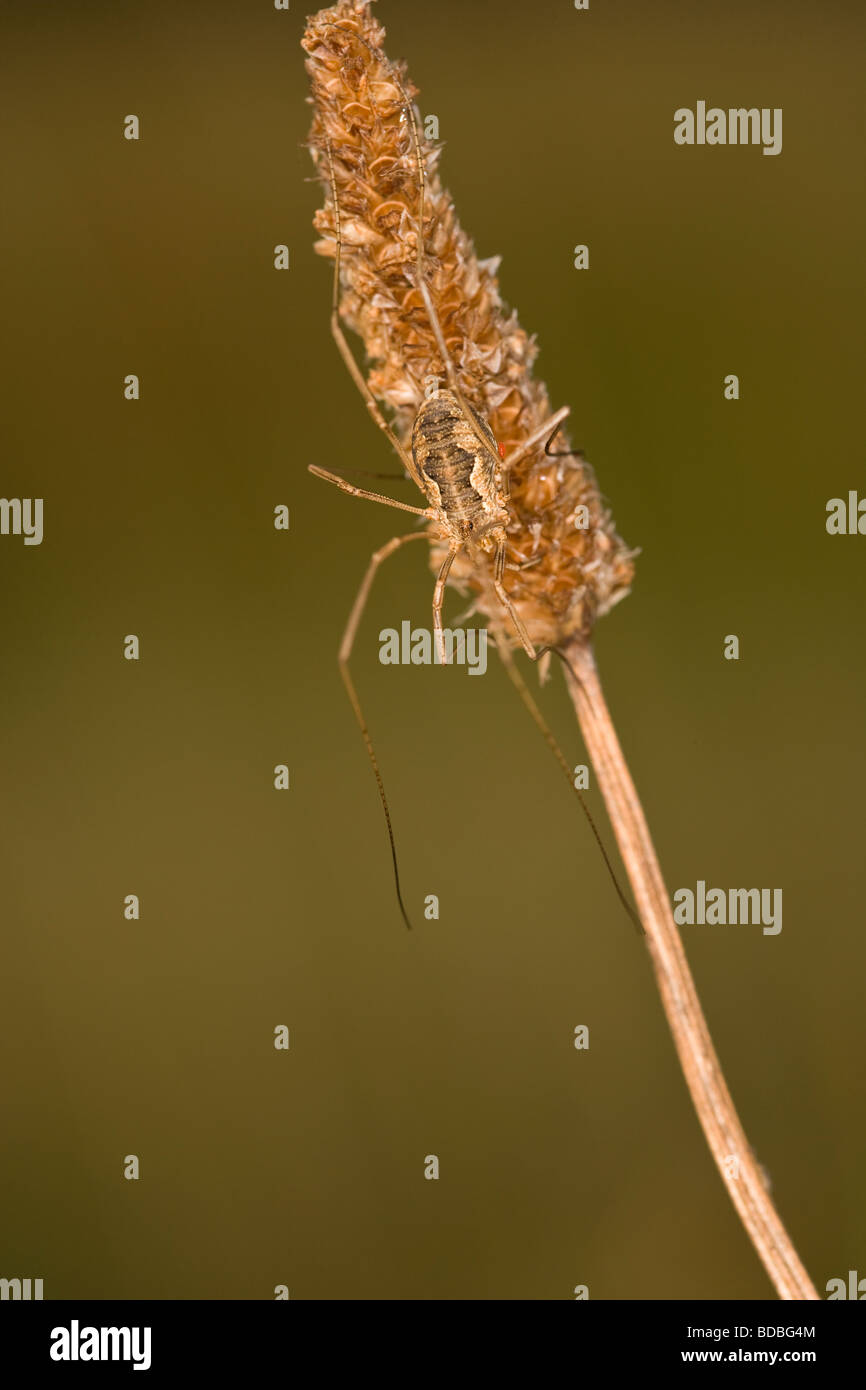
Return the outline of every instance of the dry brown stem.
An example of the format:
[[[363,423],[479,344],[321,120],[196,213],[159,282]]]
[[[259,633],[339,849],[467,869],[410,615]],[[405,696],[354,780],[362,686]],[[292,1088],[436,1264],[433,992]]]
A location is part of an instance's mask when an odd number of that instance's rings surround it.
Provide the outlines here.
[[[741,1125],[716,1055],[672,912],[670,902],[644,815],[603,695],[591,647],[577,641],[564,653],[578,678],[566,667],[567,682],[638,906],[663,1005],[691,1096],[711,1151],[736,1210],[780,1297],[786,1300],[815,1300],[819,1298],[770,1198],[758,1164]]]

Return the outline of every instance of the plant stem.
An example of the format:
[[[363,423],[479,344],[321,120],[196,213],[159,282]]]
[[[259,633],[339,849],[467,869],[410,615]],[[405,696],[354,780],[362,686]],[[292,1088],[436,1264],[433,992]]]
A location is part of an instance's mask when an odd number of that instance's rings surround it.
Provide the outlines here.
[[[730,1096],[705,1020],[641,805],[607,708],[591,648],[580,641],[566,649],[566,678],[579,722],[599,783],[633,890],[666,1015],[692,1099],[709,1146],[737,1212],[781,1299],[787,1300],[816,1300],[820,1299],[775,1208]]]

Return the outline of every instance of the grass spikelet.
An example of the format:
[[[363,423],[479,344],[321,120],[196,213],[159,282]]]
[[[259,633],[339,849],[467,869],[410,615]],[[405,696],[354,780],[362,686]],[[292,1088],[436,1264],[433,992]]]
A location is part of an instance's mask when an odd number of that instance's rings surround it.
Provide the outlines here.
[[[334,214],[326,141],[331,145],[342,222],[341,317],[363,342],[370,389],[391,416],[396,435],[407,445],[428,377],[442,375],[442,363],[415,279],[416,233],[421,192],[413,135],[404,113],[404,93],[412,99],[418,94],[405,72],[385,58],[383,29],[364,0],[343,0],[310,19],[303,42],[312,89],[313,121],[309,144],[325,191],[325,205],[315,216],[315,226],[324,235],[315,248],[321,255],[334,257]],[[632,555],[617,534],[589,468],[578,457],[548,457],[542,443],[518,463],[510,477],[509,565],[504,583],[535,646],[563,646],[575,638],[587,638],[596,619],[627,594],[632,576]],[[479,261],[438,175],[440,148],[425,138],[418,120],[424,170],[424,248],[428,284],[467,398],[484,415],[508,458],[552,413],[545,385],[532,375],[537,347],[500,299],[496,259]],[[489,610],[490,593],[463,555],[454,564],[449,582],[473,593],[479,610],[501,622],[501,609]],[[560,454],[571,447],[561,431],[552,446]],[[432,566],[438,571],[443,552],[433,539]]]

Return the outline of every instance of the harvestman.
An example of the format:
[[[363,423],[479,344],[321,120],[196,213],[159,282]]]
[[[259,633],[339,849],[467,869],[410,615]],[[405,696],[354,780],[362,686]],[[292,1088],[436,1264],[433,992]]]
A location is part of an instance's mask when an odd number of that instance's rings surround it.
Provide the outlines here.
[[[309,471],[351,495],[392,507],[437,524],[448,549],[436,580],[433,599],[433,625],[440,663],[447,663],[442,617],[444,589],[451,566],[461,550],[465,550],[485,580],[481,556],[493,556],[489,580],[527,655],[535,661],[551,648],[536,650],[502,582],[506,563],[508,472],[544,440],[546,454],[570,407],[562,407],[520,445],[507,461],[490,428],[464,397],[426,279],[423,231],[426,173],[414,110],[399,77],[392,68],[391,76],[403,99],[403,115],[410,128],[418,178],[419,206],[416,233],[415,287],[420,291],[443,365],[447,385],[422,401],[414,422],[410,452],[401,443],[382,412],[348,345],[339,317],[340,273],[342,250],[341,218],[332,147],[326,135],[325,142],[333,199],[335,252],[330,325],[337,347],[376,424],[384,432],[409,477],[428,501],[427,507],[418,507],[357,487],[338,474],[310,464]],[[386,820],[398,902],[406,926],[411,928],[401,891],[393,828],[380,770],[349,667],[356,634],[378,567],[403,545],[415,539],[431,540],[427,530],[397,536],[373,553],[353,605],[339,650],[339,667],[370,758]],[[568,764],[515,666],[501,626],[494,624],[493,635],[508,673],[562,767],[572,789],[577,792],[619,896],[632,919],[643,930],[620,887],[592,816],[574,784]],[[333,24],[366,46],[371,47],[355,30]]]

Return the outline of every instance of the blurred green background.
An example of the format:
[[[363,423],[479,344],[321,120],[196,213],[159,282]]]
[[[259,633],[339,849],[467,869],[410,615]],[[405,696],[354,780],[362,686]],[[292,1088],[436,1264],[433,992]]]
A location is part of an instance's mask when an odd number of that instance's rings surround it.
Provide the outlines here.
[[[310,478],[306,465],[394,470],[329,337],[329,267],[314,255],[302,4],[9,3],[4,6],[5,297],[3,495],[46,499],[43,546],[2,537],[3,1028],[0,1276],[43,1277],[46,1298],[271,1298],[278,1282],[296,1299],[568,1299],[579,1283],[595,1298],[773,1297],[709,1157],[676,1062],[644,949],[620,909],[586,825],[503,673],[380,666],[379,628],[428,622],[432,580],[421,547],[410,547],[380,574],[354,664],[391,799],[415,933],[400,925],[375,785],[336,669],[337,642],[368,555],[403,524]],[[502,254],[501,290],[542,346],[539,369],[594,465],[624,538],[642,548],[633,594],[599,626],[596,648],[608,696],[670,885],[783,887],[784,929],[684,927],[687,949],[734,1098],[794,1240],[817,1285],[866,1265],[863,1074],[864,538],[826,535],[825,501],[866,484],[862,462],[863,10],[860,5],[631,3],[383,3],[376,8],[446,142],[442,173],[481,255]],[[674,146],[673,111],[698,102],[784,108],[784,152]],[[586,757],[557,673],[541,698],[572,763]],[[122,660],[125,634],[141,637],[141,661]],[[590,244],[590,271],[572,269],[575,243]],[[291,532],[272,529],[276,504],[291,506]],[[440,921],[422,921],[425,894],[440,895]],[[290,765],[291,791],[273,790],[273,766]],[[291,246],[291,271],[272,269],[277,242]],[[740,635],[740,662],[722,659],[725,634]],[[141,895],[141,921],[123,920],[126,894]],[[125,374],[141,376],[141,400],[123,400]],[[140,142],[121,137],[126,114],[141,117]],[[740,402],[722,399],[728,372],[740,375]],[[291,1051],[274,1051],[273,1028],[290,1026]],[[440,1156],[440,1181],[423,1180],[426,1154]],[[140,1156],[140,1181],[122,1178],[127,1153]],[[589,1052],[571,1046],[578,1023],[590,1026]]]

